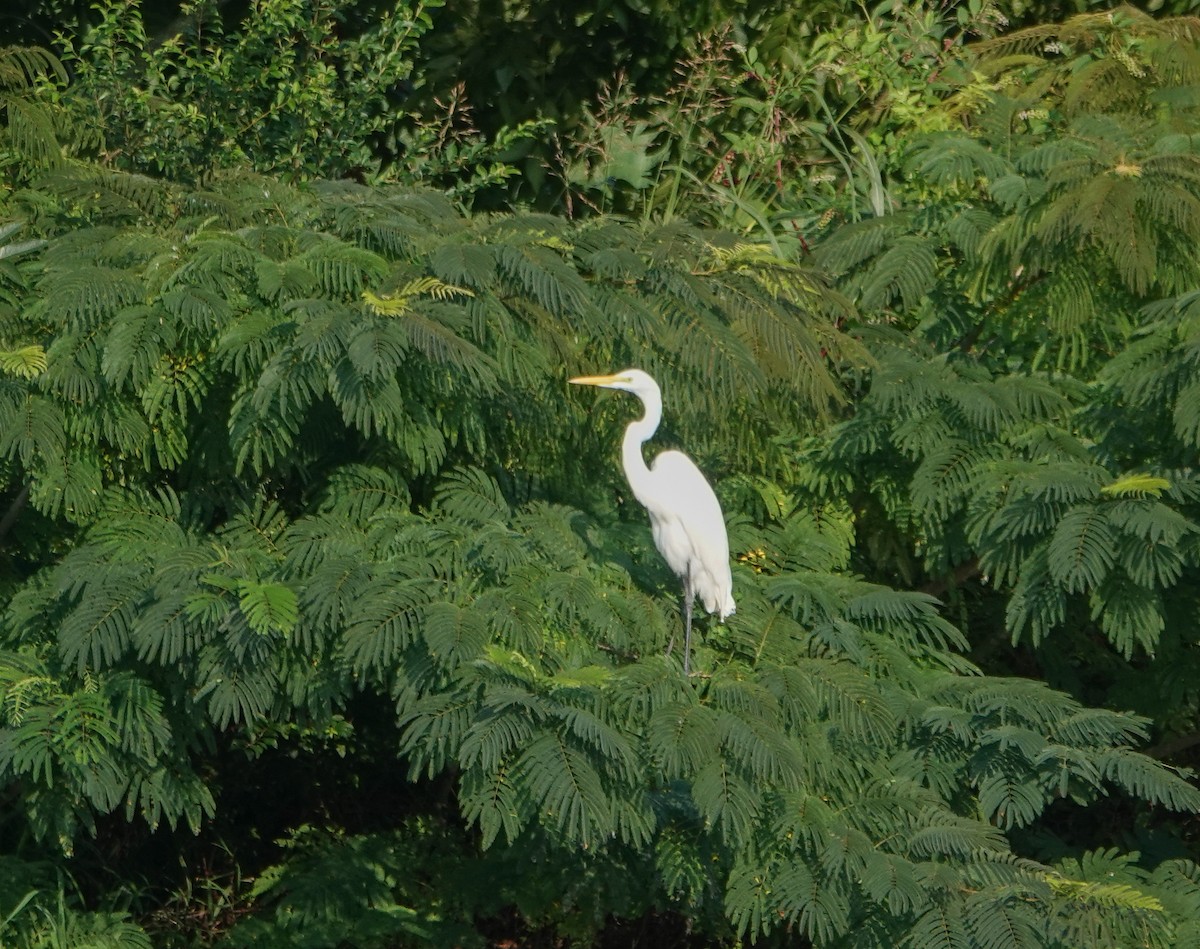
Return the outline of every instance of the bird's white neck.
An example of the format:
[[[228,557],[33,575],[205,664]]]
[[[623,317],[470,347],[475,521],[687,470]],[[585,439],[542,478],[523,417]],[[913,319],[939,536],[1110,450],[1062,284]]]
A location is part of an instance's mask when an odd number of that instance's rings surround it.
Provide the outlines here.
[[[650,482],[651,475],[642,453],[642,445],[654,435],[661,421],[662,407],[661,396],[655,391],[647,394],[638,393],[645,410],[642,418],[630,423],[626,428],[622,444],[622,458],[625,474],[635,496],[645,505],[643,494]]]

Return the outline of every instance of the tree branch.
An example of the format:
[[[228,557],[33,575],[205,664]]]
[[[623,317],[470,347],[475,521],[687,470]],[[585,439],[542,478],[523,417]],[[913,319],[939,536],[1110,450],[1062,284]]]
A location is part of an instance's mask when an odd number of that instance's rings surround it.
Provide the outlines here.
[[[6,535],[12,527],[28,500],[30,492],[29,484],[25,484],[17,495],[0,521],[0,544],[2,544]]]
[[[1167,759],[1200,743],[1200,730],[1186,735],[1178,736],[1147,749],[1145,753],[1157,759]]]
[[[965,581],[980,573],[980,566],[977,558],[973,558],[954,568],[950,576],[936,579],[926,584],[921,588],[921,592],[940,598],[947,590],[960,587]]]

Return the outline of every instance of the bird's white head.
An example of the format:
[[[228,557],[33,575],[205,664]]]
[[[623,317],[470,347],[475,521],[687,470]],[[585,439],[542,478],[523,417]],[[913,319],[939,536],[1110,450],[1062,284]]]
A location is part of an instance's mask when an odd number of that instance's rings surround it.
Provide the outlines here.
[[[568,381],[573,384],[588,385],[628,391],[644,398],[650,396],[657,397],[659,393],[659,387],[653,378],[645,372],[639,369],[628,369],[609,375],[600,375],[575,377]]]

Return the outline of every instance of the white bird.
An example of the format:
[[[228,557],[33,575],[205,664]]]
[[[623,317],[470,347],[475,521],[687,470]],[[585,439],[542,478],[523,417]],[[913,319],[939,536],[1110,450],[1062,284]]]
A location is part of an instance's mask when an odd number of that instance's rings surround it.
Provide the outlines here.
[[[684,673],[689,673],[692,611],[694,599],[698,596],[707,611],[723,620],[735,611],[726,527],[716,494],[693,461],[682,452],[671,450],[660,453],[648,468],[642,454],[642,444],[652,437],[661,421],[662,403],[660,388],[652,377],[639,369],[628,369],[611,375],[575,377],[568,382],[627,391],[637,395],[645,408],[643,417],[627,425],[621,449],[625,474],[635,497],[648,511],[656,547],[682,583],[685,632]],[[669,655],[675,636],[666,649]]]

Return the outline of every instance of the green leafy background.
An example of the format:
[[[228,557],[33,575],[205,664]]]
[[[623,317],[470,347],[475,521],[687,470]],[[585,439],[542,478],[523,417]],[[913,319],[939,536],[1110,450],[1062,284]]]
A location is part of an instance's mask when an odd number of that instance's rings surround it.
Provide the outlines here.
[[[1200,239],[1200,22],[1179,12],[964,5],[813,8],[599,4],[582,14],[504,3],[481,8],[259,0],[243,11],[218,2],[186,3],[161,23],[132,5],[25,4],[24,19],[56,39],[14,34],[0,61],[0,942],[17,946],[771,945],[972,947],[1185,946],[1200,940],[1196,853],[1200,532],[1200,334],[1195,247]],[[685,447],[712,480],[727,515],[738,610],[725,624],[702,620],[693,678],[664,649],[680,622],[675,586],[616,464],[621,429],[638,409],[627,396],[568,391],[567,377],[633,365],[656,375],[668,406],[656,445]],[[527,70],[510,67],[532,37]]]

